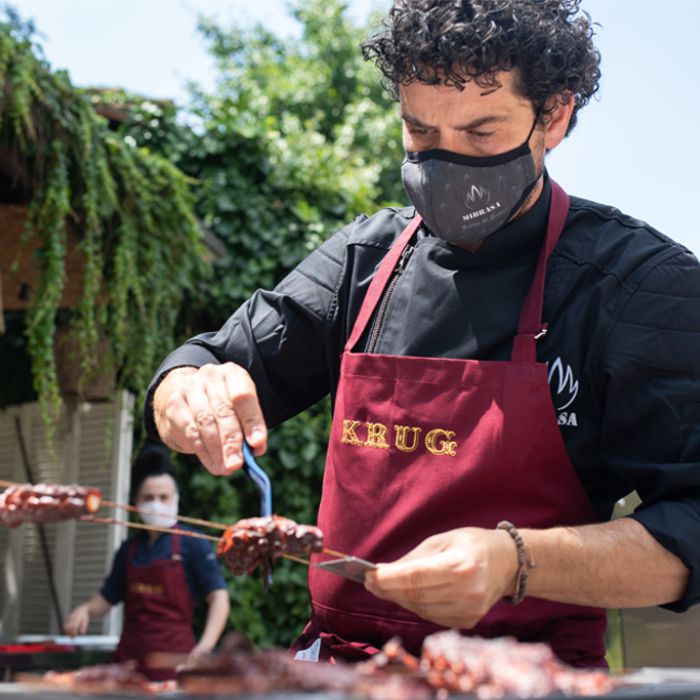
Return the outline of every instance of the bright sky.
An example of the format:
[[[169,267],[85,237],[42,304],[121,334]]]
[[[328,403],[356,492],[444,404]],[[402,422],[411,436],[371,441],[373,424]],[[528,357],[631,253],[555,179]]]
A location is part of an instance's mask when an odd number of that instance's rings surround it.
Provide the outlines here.
[[[613,205],[651,224],[700,255],[700,231],[694,207],[700,199],[700,91],[698,87],[697,30],[700,25],[700,0],[582,0],[583,6],[599,24],[596,42],[603,55],[603,80],[599,97],[582,112],[578,128],[549,158],[549,171],[571,193]],[[67,68],[75,85],[115,85],[154,97],[171,97],[183,104],[186,100],[185,82],[192,79],[210,86],[212,68],[195,29],[197,12],[218,17],[222,21],[248,23],[259,20],[278,33],[295,33],[284,0],[33,0],[10,0],[24,18],[33,18],[41,34],[46,56],[54,68]],[[388,0],[348,0],[351,17],[364,20],[371,7],[387,8]]]

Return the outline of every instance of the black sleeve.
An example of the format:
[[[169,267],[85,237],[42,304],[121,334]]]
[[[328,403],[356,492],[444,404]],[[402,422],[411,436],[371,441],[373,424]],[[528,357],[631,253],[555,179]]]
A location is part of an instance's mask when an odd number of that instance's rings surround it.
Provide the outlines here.
[[[213,590],[226,589],[226,585],[221,566],[211,542],[201,539],[186,537],[186,550],[183,546],[183,555],[186,555],[184,563],[188,570],[194,587],[195,597],[206,598]]]
[[[335,234],[303,261],[272,291],[259,290],[231,316],[219,331],[196,336],[170,354],[158,369],[148,391],[144,413],[147,430],[152,434],[156,433],[152,413],[152,396],[158,384],[168,371],[181,366],[200,366],[210,363],[234,362],[246,368],[255,382],[267,424],[272,427],[309,407],[328,393],[330,382],[329,374],[339,351],[333,340],[337,335],[330,326],[337,321],[337,314],[332,313],[345,261],[346,242],[355,222]]]
[[[601,445],[603,460],[636,489],[643,502],[631,517],[641,523],[658,542],[681,559],[690,571],[689,583],[683,599],[664,607],[681,612],[700,600],[700,265],[689,252],[677,253],[652,269],[632,292],[621,316],[611,332],[604,358],[608,385]]]
[[[114,557],[111,570],[104,582],[102,587],[100,593],[107,602],[114,605],[125,600],[126,592],[126,558],[129,540],[126,540],[117,551]]]

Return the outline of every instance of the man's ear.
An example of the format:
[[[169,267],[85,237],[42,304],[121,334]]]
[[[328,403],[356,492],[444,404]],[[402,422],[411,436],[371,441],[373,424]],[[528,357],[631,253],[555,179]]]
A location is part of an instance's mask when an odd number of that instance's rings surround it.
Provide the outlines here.
[[[570,93],[563,93],[565,94],[550,97],[546,102],[547,112],[543,118],[545,129],[544,144],[547,152],[558,146],[565,137],[574,108],[575,101],[574,96]]]

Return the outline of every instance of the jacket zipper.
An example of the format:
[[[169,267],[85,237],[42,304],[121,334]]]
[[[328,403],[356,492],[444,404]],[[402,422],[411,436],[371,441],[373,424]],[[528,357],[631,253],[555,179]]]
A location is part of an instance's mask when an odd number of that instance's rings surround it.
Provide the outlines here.
[[[366,352],[369,354],[374,353],[383,322],[387,311],[388,305],[399,278],[405,267],[414,249],[413,246],[407,245],[404,249],[392,273],[392,276],[384,293],[376,315]]]

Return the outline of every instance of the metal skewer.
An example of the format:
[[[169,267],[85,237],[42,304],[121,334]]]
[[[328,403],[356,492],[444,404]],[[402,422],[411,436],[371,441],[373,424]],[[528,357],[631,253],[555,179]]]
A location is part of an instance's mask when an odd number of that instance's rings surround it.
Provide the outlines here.
[[[164,533],[175,534],[219,542],[220,538],[204,534],[176,528],[168,528],[155,526],[112,518],[107,518],[91,515],[83,515],[79,519],[84,522],[88,522],[98,524],[103,524],[124,525],[131,528]],[[280,554],[281,557],[309,566],[310,562],[294,555]]]
[[[224,530],[229,526],[224,523],[210,521],[198,518],[180,515],[174,516],[177,521],[210,528]],[[136,513],[141,513],[141,509],[136,506],[122,504],[106,500],[102,500],[101,505],[108,508],[114,508]]]
[[[111,518],[107,518],[90,515],[82,515],[79,519],[84,522],[91,522],[101,524],[105,524],[124,525],[131,528],[146,530],[164,533],[176,534],[218,542],[221,538],[205,534],[182,529],[161,527]]]
[[[207,539],[218,542],[220,538],[183,530],[163,528],[158,529],[153,526],[108,518],[100,518],[86,514],[80,520],[98,522],[104,524],[123,524],[138,529],[152,529],[156,531],[168,532]],[[271,514],[271,496],[268,490],[269,480],[267,476],[254,461],[249,453],[250,460],[255,466],[250,469],[249,477],[255,481],[261,492],[261,510],[269,509]],[[176,520],[182,522],[212,529],[225,530],[231,526],[224,523],[180,515],[176,515]],[[102,499],[100,507],[120,509],[128,512],[141,513],[138,507]],[[339,558],[347,558],[350,556],[330,548],[323,548],[322,553]],[[25,485],[21,483],[0,479],[0,488],[6,488]],[[282,555],[288,558],[308,566],[310,562],[306,560],[288,555]],[[244,450],[248,450],[246,445]]]

